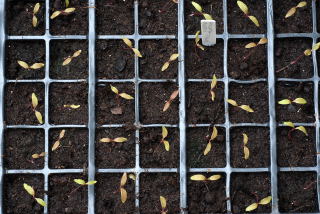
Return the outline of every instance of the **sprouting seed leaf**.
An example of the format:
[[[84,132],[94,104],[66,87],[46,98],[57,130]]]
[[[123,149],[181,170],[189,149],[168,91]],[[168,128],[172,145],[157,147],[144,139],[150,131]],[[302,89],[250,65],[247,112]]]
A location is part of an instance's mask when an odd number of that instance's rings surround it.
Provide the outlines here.
[[[312,50],[310,49],[306,49],[304,52],[305,57],[306,56],[310,56],[312,54]]]
[[[213,20],[212,16],[206,13],[201,14],[203,15],[206,20]]]
[[[231,99],[229,99],[226,101],[230,104],[234,106],[238,106],[237,102]]]
[[[166,127],[162,126],[162,139],[166,138],[168,134],[168,129],[167,131]]]
[[[205,150],[204,150],[203,154],[206,155],[210,152],[212,147],[212,143],[210,141],[206,146]]]
[[[56,11],[51,15],[50,19],[54,19],[55,18],[61,14],[61,11]]]
[[[244,47],[247,49],[249,49],[257,46],[257,44],[253,42],[249,43]]]
[[[119,92],[117,88],[111,85],[110,86],[112,91],[116,94],[120,93]]]
[[[77,9],[75,8],[67,8],[63,11],[66,13],[71,13],[75,11]]]
[[[88,185],[93,185],[98,182],[95,180],[91,180],[93,181],[89,181],[85,184]]]
[[[177,90],[173,92],[170,97],[170,100],[174,100],[178,95],[179,94],[179,90]]]
[[[32,99],[32,107],[35,109],[38,105],[38,99],[35,93],[32,93],[32,97],[31,95]]]
[[[125,99],[130,100],[134,99],[132,96],[126,93],[120,93],[119,96]]]
[[[287,105],[291,104],[291,101],[288,99],[284,99],[280,101],[279,100],[278,104],[283,105]]]
[[[300,2],[296,7],[299,8],[305,7],[307,4],[307,2],[305,1]]]
[[[272,199],[272,198],[273,197],[270,196],[266,197],[259,201],[259,204],[262,205],[266,205],[270,203]]]
[[[69,5],[69,0],[65,0],[65,5],[67,9]]]
[[[113,141],[119,143],[125,142],[129,139],[122,137],[118,137],[114,139],[113,140]]]
[[[139,50],[135,48],[132,48],[132,49],[136,56],[141,58],[142,56]]]
[[[303,98],[295,98],[297,99],[293,100],[294,103],[301,104],[305,104],[308,102]]]
[[[32,23],[33,27],[36,27],[38,23],[38,20],[36,16],[33,16],[32,19]]]
[[[76,109],[80,108],[80,105],[76,105],[72,104],[73,105],[64,105],[65,108],[69,108]]]
[[[244,158],[245,160],[249,159],[250,153],[249,148],[246,146],[244,146],[243,150],[244,148]]]
[[[61,145],[60,142],[61,141],[56,141],[53,145],[51,150],[54,151]]]
[[[36,198],[34,199],[38,202],[37,203],[44,207],[48,206],[47,205],[44,201],[44,200],[40,198]]]
[[[129,174],[129,176],[128,177],[133,180],[135,181],[136,180],[136,176],[133,174]]]
[[[295,129],[299,130],[305,134],[307,137],[308,135],[308,134],[304,126],[299,126],[295,128]]]
[[[171,101],[167,101],[164,106],[163,111],[163,112],[167,111],[171,104]]]
[[[121,202],[124,203],[126,202],[127,198],[127,192],[124,188],[120,188],[121,196]]]
[[[34,69],[39,69],[43,67],[44,67],[44,63],[34,63],[34,64],[30,66],[30,68],[36,70]]]
[[[251,113],[255,111],[248,105],[242,105],[238,107],[246,111]]]
[[[127,180],[127,173],[124,173],[121,178],[120,185],[122,187],[126,184]]]
[[[35,110],[35,115],[37,119],[40,124],[43,124],[43,120],[42,115],[40,112]]]
[[[194,7],[198,12],[202,13],[202,7],[197,3],[193,1],[191,2]]]
[[[217,79],[215,74],[214,73],[211,83],[211,89],[215,88],[217,84]]]
[[[285,18],[289,18],[290,17],[296,13],[296,7],[293,7],[286,13]]]
[[[208,179],[208,180],[213,181],[219,180],[221,177],[221,175],[212,175],[214,176],[210,176]]]
[[[210,91],[211,95],[211,100],[214,101],[215,99],[215,92],[214,91]]]
[[[266,44],[268,41],[268,39],[266,38],[261,38],[258,43],[260,45]]]
[[[259,22],[255,16],[248,16],[248,17],[257,27],[261,27],[260,26]]]
[[[195,43],[198,44],[200,40],[199,34],[200,36],[200,31],[197,31],[195,35]]]
[[[169,141],[165,140],[163,140],[163,145],[164,143],[165,149],[166,151],[170,151],[170,146]]]
[[[73,58],[69,57],[67,58],[63,61],[62,66],[65,66],[69,64],[72,60],[72,59]]]
[[[249,12],[247,5],[241,1],[238,0],[237,2],[238,6],[241,10],[243,13],[248,14]]]
[[[72,57],[77,57],[81,54],[82,50],[79,50],[75,52],[74,53]]]
[[[320,47],[320,42],[316,43],[314,46],[313,44],[312,51],[315,51],[319,49]]]
[[[44,157],[46,153],[45,152],[41,152],[39,155],[40,157]]]
[[[107,143],[112,142],[112,139],[108,138],[103,138],[99,140],[101,141],[99,142]]]
[[[30,68],[28,64],[26,62],[22,61],[17,61],[19,65],[25,69],[29,69]]]
[[[166,206],[166,201],[165,197],[161,196],[160,197],[160,201],[162,209],[165,209],[167,205]]]
[[[202,45],[198,44],[196,44],[198,48],[199,48],[204,51],[205,49]]]
[[[258,203],[254,203],[252,204],[247,207],[246,207],[245,211],[248,212],[252,211],[256,209],[257,209],[258,205]]]
[[[23,185],[24,188],[28,193],[29,194],[34,197],[35,196],[35,192],[33,188],[34,187],[32,187],[29,185],[25,183]]]
[[[132,44],[132,43],[129,39],[125,38],[122,39],[127,46],[131,48],[133,47]]]
[[[206,177],[205,176],[201,174],[196,174],[198,175],[194,175],[190,177],[191,180],[198,181],[205,181],[206,179]]]
[[[74,179],[74,182],[80,185],[84,185],[87,183],[82,179]]]
[[[165,62],[162,67],[161,70],[162,71],[163,71],[167,70],[170,64],[169,62]]]
[[[248,141],[248,137],[247,134],[243,133],[242,132],[243,137],[243,141],[244,145],[247,145]]]
[[[39,13],[38,12],[40,8],[40,3],[36,3],[33,10],[33,14]]]
[[[177,59],[179,56],[179,55],[177,52],[176,54],[172,54],[170,57],[169,61],[173,61]]]
[[[38,159],[40,157],[39,154],[33,154],[32,157],[34,159]]]
[[[283,122],[284,125],[294,128],[294,124],[292,122],[288,121],[287,122]]]
[[[218,131],[216,127],[214,125],[213,129],[212,136],[211,134],[210,141],[213,141],[217,136],[218,135]]]

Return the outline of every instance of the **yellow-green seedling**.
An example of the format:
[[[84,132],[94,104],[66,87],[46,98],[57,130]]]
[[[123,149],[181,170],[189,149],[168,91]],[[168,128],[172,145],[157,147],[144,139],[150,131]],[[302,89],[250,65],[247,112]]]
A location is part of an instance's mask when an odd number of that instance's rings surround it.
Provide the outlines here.
[[[41,154],[36,154],[36,153],[32,155],[33,160],[34,159],[37,159],[43,157],[45,157],[46,153],[44,152],[39,153]]]
[[[300,104],[302,105],[307,103],[307,101],[303,98],[297,98],[293,100],[289,99],[284,99],[279,101],[278,104],[283,105],[291,105],[293,103]]]
[[[56,11],[51,15],[50,19],[53,19],[61,15],[69,15],[73,13],[76,9],[77,8],[67,8],[65,9],[60,11]]]
[[[203,9],[201,5],[196,2],[192,1],[191,3],[193,6],[198,12],[194,13],[196,12],[191,13],[190,16],[194,16],[199,15],[203,16],[206,20],[213,20],[212,16],[208,14],[203,12]]]
[[[32,108],[39,123],[42,124],[43,124],[43,120],[42,115],[39,111],[36,110],[36,108],[38,105],[38,99],[35,93],[32,93],[31,97],[32,99]]]
[[[177,54],[172,54],[167,62],[164,63],[161,69],[161,71],[163,71],[167,70],[171,62],[175,61],[179,56],[179,54],[175,53]]]
[[[163,13],[170,9],[172,6],[179,3],[179,0],[171,0],[167,1],[167,3],[161,8],[163,9],[159,9],[159,13]]]
[[[308,134],[304,126],[301,126],[295,127],[294,123],[290,122],[291,121],[287,121],[283,123],[283,124],[292,128],[288,133],[288,137],[291,141],[291,138],[292,140],[291,133],[296,130],[300,131],[306,135],[304,136],[308,136]]]
[[[65,0],[65,5],[67,9],[69,6],[69,2],[70,4],[69,0]]]
[[[190,179],[194,181],[215,181],[220,179],[221,177],[221,175],[213,175],[207,178],[207,177],[201,174],[197,174],[190,177]]]
[[[249,58],[254,52],[258,46],[262,45],[267,44],[268,40],[267,38],[261,38],[258,43],[252,42],[248,43],[245,47],[247,49],[253,49],[245,56],[244,56],[243,60],[245,60]]]
[[[39,11],[40,7],[40,3],[36,3],[33,9],[33,13],[32,22],[33,27],[37,27],[38,25],[38,17],[37,19],[36,15]]]
[[[51,150],[54,151],[60,147],[61,145],[61,140],[64,136],[65,134],[65,130],[64,129],[62,130],[61,131],[58,137],[58,138],[53,145]]]
[[[307,3],[306,1],[302,1],[300,2],[294,7],[293,7],[286,13],[285,18],[288,18],[292,16],[296,13],[297,9],[300,8],[304,7],[308,4]]]
[[[216,127],[214,125],[213,130],[211,136],[209,140],[208,144],[207,144],[203,154],[206,155],[211,151],[212,145],[213,140],[218,136],[218,131]]]
[[[65,108],[77,109],[80,108],[80,105],[70,104],[66,104],[62,106]]]
[[[237,3],[237,4],[240,9],[244,14],[247,18],[249,18],[257,27],[261,27],[260,26],[259,22],[255,16],[250,15],[248,6],[243,2],[238,0]]]
[[[211,100],[214,102],[216,96],[214,90],[216,87],[217,83],[217,79],[215,74],[214,74],[212,79],[210,88]]]
[[[124,137],[118,137],[113,139],[111,138],[101,138],[99,141],[103,143],[115,143],[113,142],[118,143],[122,143],[128,141],[128,139]]]
[[[44,207],[48,206],[47,205],[44,201],[43,199],[35,197],[35,191],[33,187],[25,183],[24,182],[23,186],[25,190],[26,190],[28,194],[32,196],[35,201],[39,204]]]
[[[93,185],[97,183],[97,181],[93,180],[87,182],[82,179],[74,179],[74,182],[82,186],[88,185],[86,186],[90,185]]]
[[[164,112],[168,110],[171,104],[174,100],[179,94],[179,90],[177,90],[173,92],[170,96],[169,100],[167,101],[166,102],[164,106],[163,111]]]
[[[165,140],[165,139],[168,135],[168,129],[167,131],[166,127],[162,126],[162,136],[161,143],[163,143],[166,151],[169,151],[170,150],[170,146],[169,141]]]
[[[246,207],[245,211],[248,212],[250,212],[258,208],[259,205],[266,205],[270,203],[272,199],[272,198],[273,197],[270,196],[266,197],[257,202],[252,204],[247,207]]]
[[[129,39],[125,38],[122,39],[127,46],[134,52],[135,56],[139,57],[143,57],[142,56],[139,50],[135,48],[133,48],[133,44],[132,43]]]
[[[238,105],[236,101],[231,99],[228,99],[227,102],[233,106],[237,107],[250,113],[254,112],[254,110],[248,105]]]
[[[77,50],[79,51],[74,52],[72,56],[68,56],[63,62],[62,65],[65,66],[69,64],[72,60],[72,59],[77,57],[81,54],[82,50]]]
[[[16,62],[23,68],[27,70],[31,70],[29,69],[36,70],[44,67],[45,64],[43,63],[35,63],[30,66],[28,65],[29,64],[23,61],[19,60]]]
[[[161,214],[167,214],[168,210],[167,205],[167,201],[165,197],[161,196],[160,197],[161,210]]]
[[[247,146],[248,142],[248,138],[247,134],[243,133],[242,132],[243,138],[243,144],[244,158],[245,160],[249,159],[250,153],[249,148]]]
[[[312,46],[312,49],[307,49],[300,55],[298,57],[292,61],[287,65],[277,70],[276,69],[276,73],[280,72],[287,69],[291,66],[295,64],[305,56],[310,56],[312,53],[312,51],[315,51],[319,50],[320,46],[320,42],[319,42]]]
[[[120,183],[120,188],[119,186],[120,192],[120,198],[122,203],[125,203],[127,199],[127,192],[125,188],[124,187],[127,182],[127,173],[124,173],[121,178]]]
[[[199,34],[200,36],[200,31],[197,31],[195,35],[195,44],[196,48],[198,48],[204,51],[205,49],[200,43],[199,45],[200,39]]]
[[[114,92],[117,96],[118,98],[120,96],[121,97],[128,100],[134,99],[132,96],[126,93],[119,93],[119,90],[115,87],[111,85],[110,85],[112,92]]]
[[[136,180],[136,178],[135,174],[129,174],[128,177],[134,181]]]

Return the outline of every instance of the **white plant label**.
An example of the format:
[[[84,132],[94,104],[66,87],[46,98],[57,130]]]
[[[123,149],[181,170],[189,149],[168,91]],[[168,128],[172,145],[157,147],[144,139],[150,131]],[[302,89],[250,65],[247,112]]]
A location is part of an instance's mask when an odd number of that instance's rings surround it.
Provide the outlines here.
[[[201,28],[202,40],[202,44],[205,46],[212,46],[216,44],[216,21],[214,20],[201,20]]]

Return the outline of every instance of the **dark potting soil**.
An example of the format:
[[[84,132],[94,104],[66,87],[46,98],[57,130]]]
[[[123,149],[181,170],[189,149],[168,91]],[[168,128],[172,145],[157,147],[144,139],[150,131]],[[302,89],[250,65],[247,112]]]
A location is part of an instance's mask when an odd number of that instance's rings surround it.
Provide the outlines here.
[[[312,123],[315,122],[314,107],[314,98],[313,94],[314,90],[313,83],[311,82],[278,82],[276,85],[276,113],[277,121],[281,123],[285,121],[300,122],[308,122]],[[307,104],[297,104],[293,103],[289,105],[281,105],[277,103],[284,99],[288,99],[293,100],[297,98],[304,98],[307,102]]]
[[[140,213],[143,214],[157,213],[161,213],[160,195],[161,196],[165,197],[167,202],[168,213],[180,213],[180,200],[179,185],[179,174],[171,173],[142,173],[140,177],[140,187],[141,187],[139,196],[140,202]]]
[[[19,41],[13,40],[7,41],[6,50],[6,64],[5,75],[7,79],[40,79],[44,78],[45,74],[45,67],[36,70],[32,69],[25,69],[17,63],[18,60],[26,62],[30,66],[35,63],[45,63],[45,45],[44,41],[38,40]]]
[[[55,174],[49,176],[49,191],[47,192],[49,200],[48,207],[48,211],[53,214],[70,213],[84,214],[87,213],[87,204],[88,206],[87,197],[88,197],[87,186],[80,185],[74,182],[74,179],[82,179],[87,181],[87,177],[80,174]]]
[[[195,174],[188,174],[187,178],[188,206],[188,210],[190,214],[207,213],[226,213],[226,200],[229,200],[226,198],[225,189],[226,183],[225,179],[225,175],[221,173],[198,173],[207,177],[207,178],[213,175],[217,175],[218,174],[222,176],[219,180],[213,181],[193,181],[189,178]]]
[[[133,34],[134,30],[134,1],[132,0],[121,1],[115,0],[100,0],[96,2],[97,11],[96,9],[96,22],[97,20],[96,28],[98,35],[126,35]]]
[[[50,139],[49,150],[50,153],[49,158],[49,167],[52,168],[63,169],[67,168],[78,169],[83,169],[87,167],[88,145],[88,131],[85,129],[65,129],[65,133],[64,137],[60,141],[60,146],[55,151],[51,151],[54,144],[59,138],[60,133],[63,129],[50,129],[50,136],[49,141]]]
[[[194,83],[196,82],[190,83],[190,81],[187,85],[186,108],[187,106],[187,122],[190,124],[208,123],[215,124],[220,124],[224,123],[225,119],[224,115],[224,85],[222,82],[218,82],[216,88],[213,90],[216,96],[214,101],[212,101],[210,90],[211,82],[200,82]]]
[[[293,129],[290,127],[278,127],[277,132],[277,141],[278,165],[282,167],[299,167],[316,166],[316,157],[317,155],[316,150],[316,146],[315,127],[305,127],[308,134],[308,136],[304,136],[306,135],[299,130],[289,131]]]
[[[135,117],[134,100],[128,100],[116,95],[111,89],[110,85],[116,87],[119,91],[119,93],[126,93],[135,98],[135,91],[134,84],[130,83],[110,83],[112,84],[106,83],[108,84],[99,84],[96,90],[96,123],[100,125],[105,124],[125,124],[123,123],[133,124]]]
[[[228,74],[231,78],[236,79],[245,80],[249,80],[261,78],[267,78],[268,74],[267,65],[267,44],[254,47],[249,49],[245,48],[246,45],[251,42],[258,43],[260,39],[247,39],[243,40],[229,40],[228,45]]]
[[[50,19],[50,33],[54,35],[86,35],[88,32],[88,1],[86,0],[85,1],[81,0],[72,0],[74,1],[69,1],[70,3],[68,8],[76,8],[76,9],[73,13],[66,15],[60,15],[54,19]],[[50,3],[50,16],[56,11],[60,11],[66,9],[65,5],[65,1],[59,0],[51,0]]]
[[[286,18],[285,17],[288,11],[293,7],[294,7],[299,4],[300,0],[284,1],[286,0],[279,0],[274,2],[273,1],[274,18],[274,22],[275,32],[278,33],[307,33],[312,32],[312,1],[309,0],[305,2],[307,2],[307,6],[306,6],[302,8],[297,8],[296,12],[293,16]]]
[[[317,174],[314,172],[281,172],[278,174],[278,178],[279,210],[281,212],[290,212],[294,213],[303,212],[305,213],[310,212],[317,212],[319,211],[316,186]]]
[[[135,167],[135,148],[136,144],[135,139],[135,131],[131,129],[123,128],[102,128],[97,130],[95,148],[95,156],[96,166],[99,168],[131,168]],[[105,138],[109,138],[113,139],[118,137],[123,137],[127,138],[127,142],[119,143],[115,142],[109,143],[100,142],[100,139]]]
[[[49,110],[50,123],[55,124],[87,124],[88,116],[88,106],[88,91],[86,83],[54,83],[50,85],[50,91],[49,101],[50,105]],[[76,109],[73,109],[69,107],[64,107],[64,105],[80,105],[80,107]]]
[[[143,52],[143,58],[139,59],[140,64],[139,73],[140,78],[147,79],[172,79],[177,77],[178,71],[178,58],[174,61],[170,62],[169,68],[164,71],[161,71],[163,64],[168,61],[171,55],[178,53],[177,44],[177,40],[142,40],[139,45],[139,49]]]
[[[128,48],[125,43],[121,40],[98,40],[96,46],[96,71],[98,79],[129,79],[133,78],[135,74],[134,67],[134,54],[132,50]],[[140,52],[144,55],[143,51]],[[132,42],[134,46],[134,41],[132,41]]]
[[[28,194],[25,190],[23,186],[24,182],[34,188],[36,197],[43,199],[44,193],[43,189],[44,187],[44,183],[43,179],[44,179],[42,175],[34,174],[24,175],[26,174],[10,174],[4,176],[4,181],[3,185],[4,189],[3,213],[30,213],[39,214],[43,213],[43,207],[36,202],[31,195]]]
[[[98,174],[96,178],[97,182],[95,185],[95,189],[96,197],[95,201],[96,205],[96,214],[115,213],[125,213],[132,214],[136,213],[135,202],[136,195],[135,194],[135,183],[132,179],[128,178],[124,188],[127,192],[127,201],[124,203],[121,202],[121,197],[119,188],[120,186],[120,181],[123,174]]]
[[[271,196],[270,189],[270,175],[267,173],[232,173],[231,178],[231,194],[230,192],[232,211],[234,213],[245,213],[245,209],[250,205],[257,202],[262,199],[266,197]],[[271,213],[271,205],[270,203],[266,205],[259,205],[257,209],[253,213]]]
[[[7,1],[6,16],[7,26],[6,24],[7,31],[9,35],[43,35],[45,32],[45,5],[44,1],[38,0],[40,1],[19,1],[9,0]],[[40,8],[36,16],[38,21],[38,25],[34,28],[32,22],[33,14],[33,10],[36,3],[40,3]]]
[[[239,168],[251,168],[258,167],[256,168],[268,167],[270,164],[270,154],[269,129],[262,127],[238,127],[236,128],[232,128],[231,131],[230,143],[231,147],[231,157],[232,167]],[[249,159],[245,160],[244,158],[243,145],[244,147],[243,140],[243,133],[247,134],[249,140],[247,146],[249,149]]]
[[[178,107],[179,109],[179,95],[174,99],[171,104],[167,111],[163,112],[163,108],[166,101],[168,101],[172,93],[179,89],[175,83],[168,82],[163,83],[144,83],[140,84],[140,122],[143,124],[177,124],[179,120]]]
[[[177,32],[177,18],[178,4],[173,3],[173,1],[153,0],[140,0],[139,3],[139,30],[140,34],[165,35],[175,35]],[[160,9],[164,12],[159,12]]]
[[[4,146],[5,150],[3,159],[5,168],[10,169],[39,169],[43,168],[44,164],[44,158],[33,159],[32,156],[34,154],[39,154],[44,152],[44,131],[40,129],[8,129],[5,131],[4,140],[5,141]]]
[[[312,49],[312,39],[304,38],[280,38],[275,40],[275,50],[274,48],[275,54],[275,75],[279,78],[296,78],[300,79],[311,78],[313,75],[313,71],[312,56],[306,56],[303,54],[306,49]],[[290,64],[292,62],[296,60],[299,56],[303,56],[296,64],[292,65],[287,69],[282,71],[276,72],[279,70]]]
[[[194,168],[204,168],[223,167],[226,165],[225,154],[225,132],[224,128],[216,127],[218,132],[217,138],[212,141],[212,147],[208,154],[204,155],[203,153],[208,143],[210,138],[213,131],[213,127],[201,127],[197,128],[187,128],[187,163],[189,167]]]
[[[88,45],[85,40],[55,40],[51,41],[50,68],[50,77],[54,79],[83,79],[87,78],[88,74]],[[81,50],[81,54],[77,57],[73,58],[69,64],[64,66],[62,65],[65,59],[73,55],[77,50]]]
[[[229,86],[229,98],[234,100],[240,105],[249,105],[255,112],[248,112],[243,110],[238,107],[233,106],[229,103],[229,109],[230,119],[232,123],[243,123],[248,122],[253,123],[264,123],[269,121],[268,98],[268,93],[267,84],[264,82],[258,82],[260,83],[248,84],[243,84],[231,83]]]
[[[212,17],[216,22],[217,34],[222,34],[223,32],[224,27],[223,16],[223,1],[221,0],[216,1],[208,0],[197,0],[196,2],[202,6],[203,12],[208,14],[212,16]],[[196,32],[201,30],[201,25],[200,27],[201,20],[205,18],[194,8],[192,4],[191,5],[192,0],[187,0],[189,1],[185,1],[185,30],[188,35],[195,35]]]
[[[228,29],[229,33],[238,34],[257,34],[266,33],[266,24],[267,20],[266,15],[266,2],[262,0],[243,0],[243,1],[248,7],[249,11],[249,15],[255,16],[257,19],[260,25],[260,27],[258,27],[248,18],[245,15],[240,9],[237,4],[237,1],[229,1],[227,2],[228,10]]]
[[[38,111],[42,114],[43,120],[45,119],[44,114],[44,88],[43,84],[39,83],[7,83],[5,89],[5,123],[12,125],[40,125],[36,117],[32,107],[32,103],[31,99],[32,93],[35,93],[38,99],[38,105],[36,109]]]
[[[170,147],[169,151],[166,151],[164,145],[161,141],[162,137],[162,127],[156,128],[144,128],[140,130],[140,143],[139,141],[140,149],[140,161],[141,167],[146,168],[177,168],[179,165],[179,130],[176,128],[167,128],[168,134],[165,140],[169,141]]]
[[[224,53],[223,48],[224,47],[223,40],[218,39],[216,45],[212,47],[206,46],[204,51],[196,47],[195,40],[186,40],[186,53],[185,60],[186,74],[187,78],[206,79],[211,79],[214,73],[218,78],[224,78],[223,65],[223,57]]]

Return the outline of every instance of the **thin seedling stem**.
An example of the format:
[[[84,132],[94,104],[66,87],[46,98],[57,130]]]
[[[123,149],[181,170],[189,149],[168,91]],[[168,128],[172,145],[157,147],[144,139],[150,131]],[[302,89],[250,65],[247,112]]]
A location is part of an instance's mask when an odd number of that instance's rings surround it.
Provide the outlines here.
[[[276,71],[276,73],[277,73],[284,70],[288,69],[290,66],[295,64],[304,56],[306,55],[304,53],[299,56],[289,64],[286,66]]]

